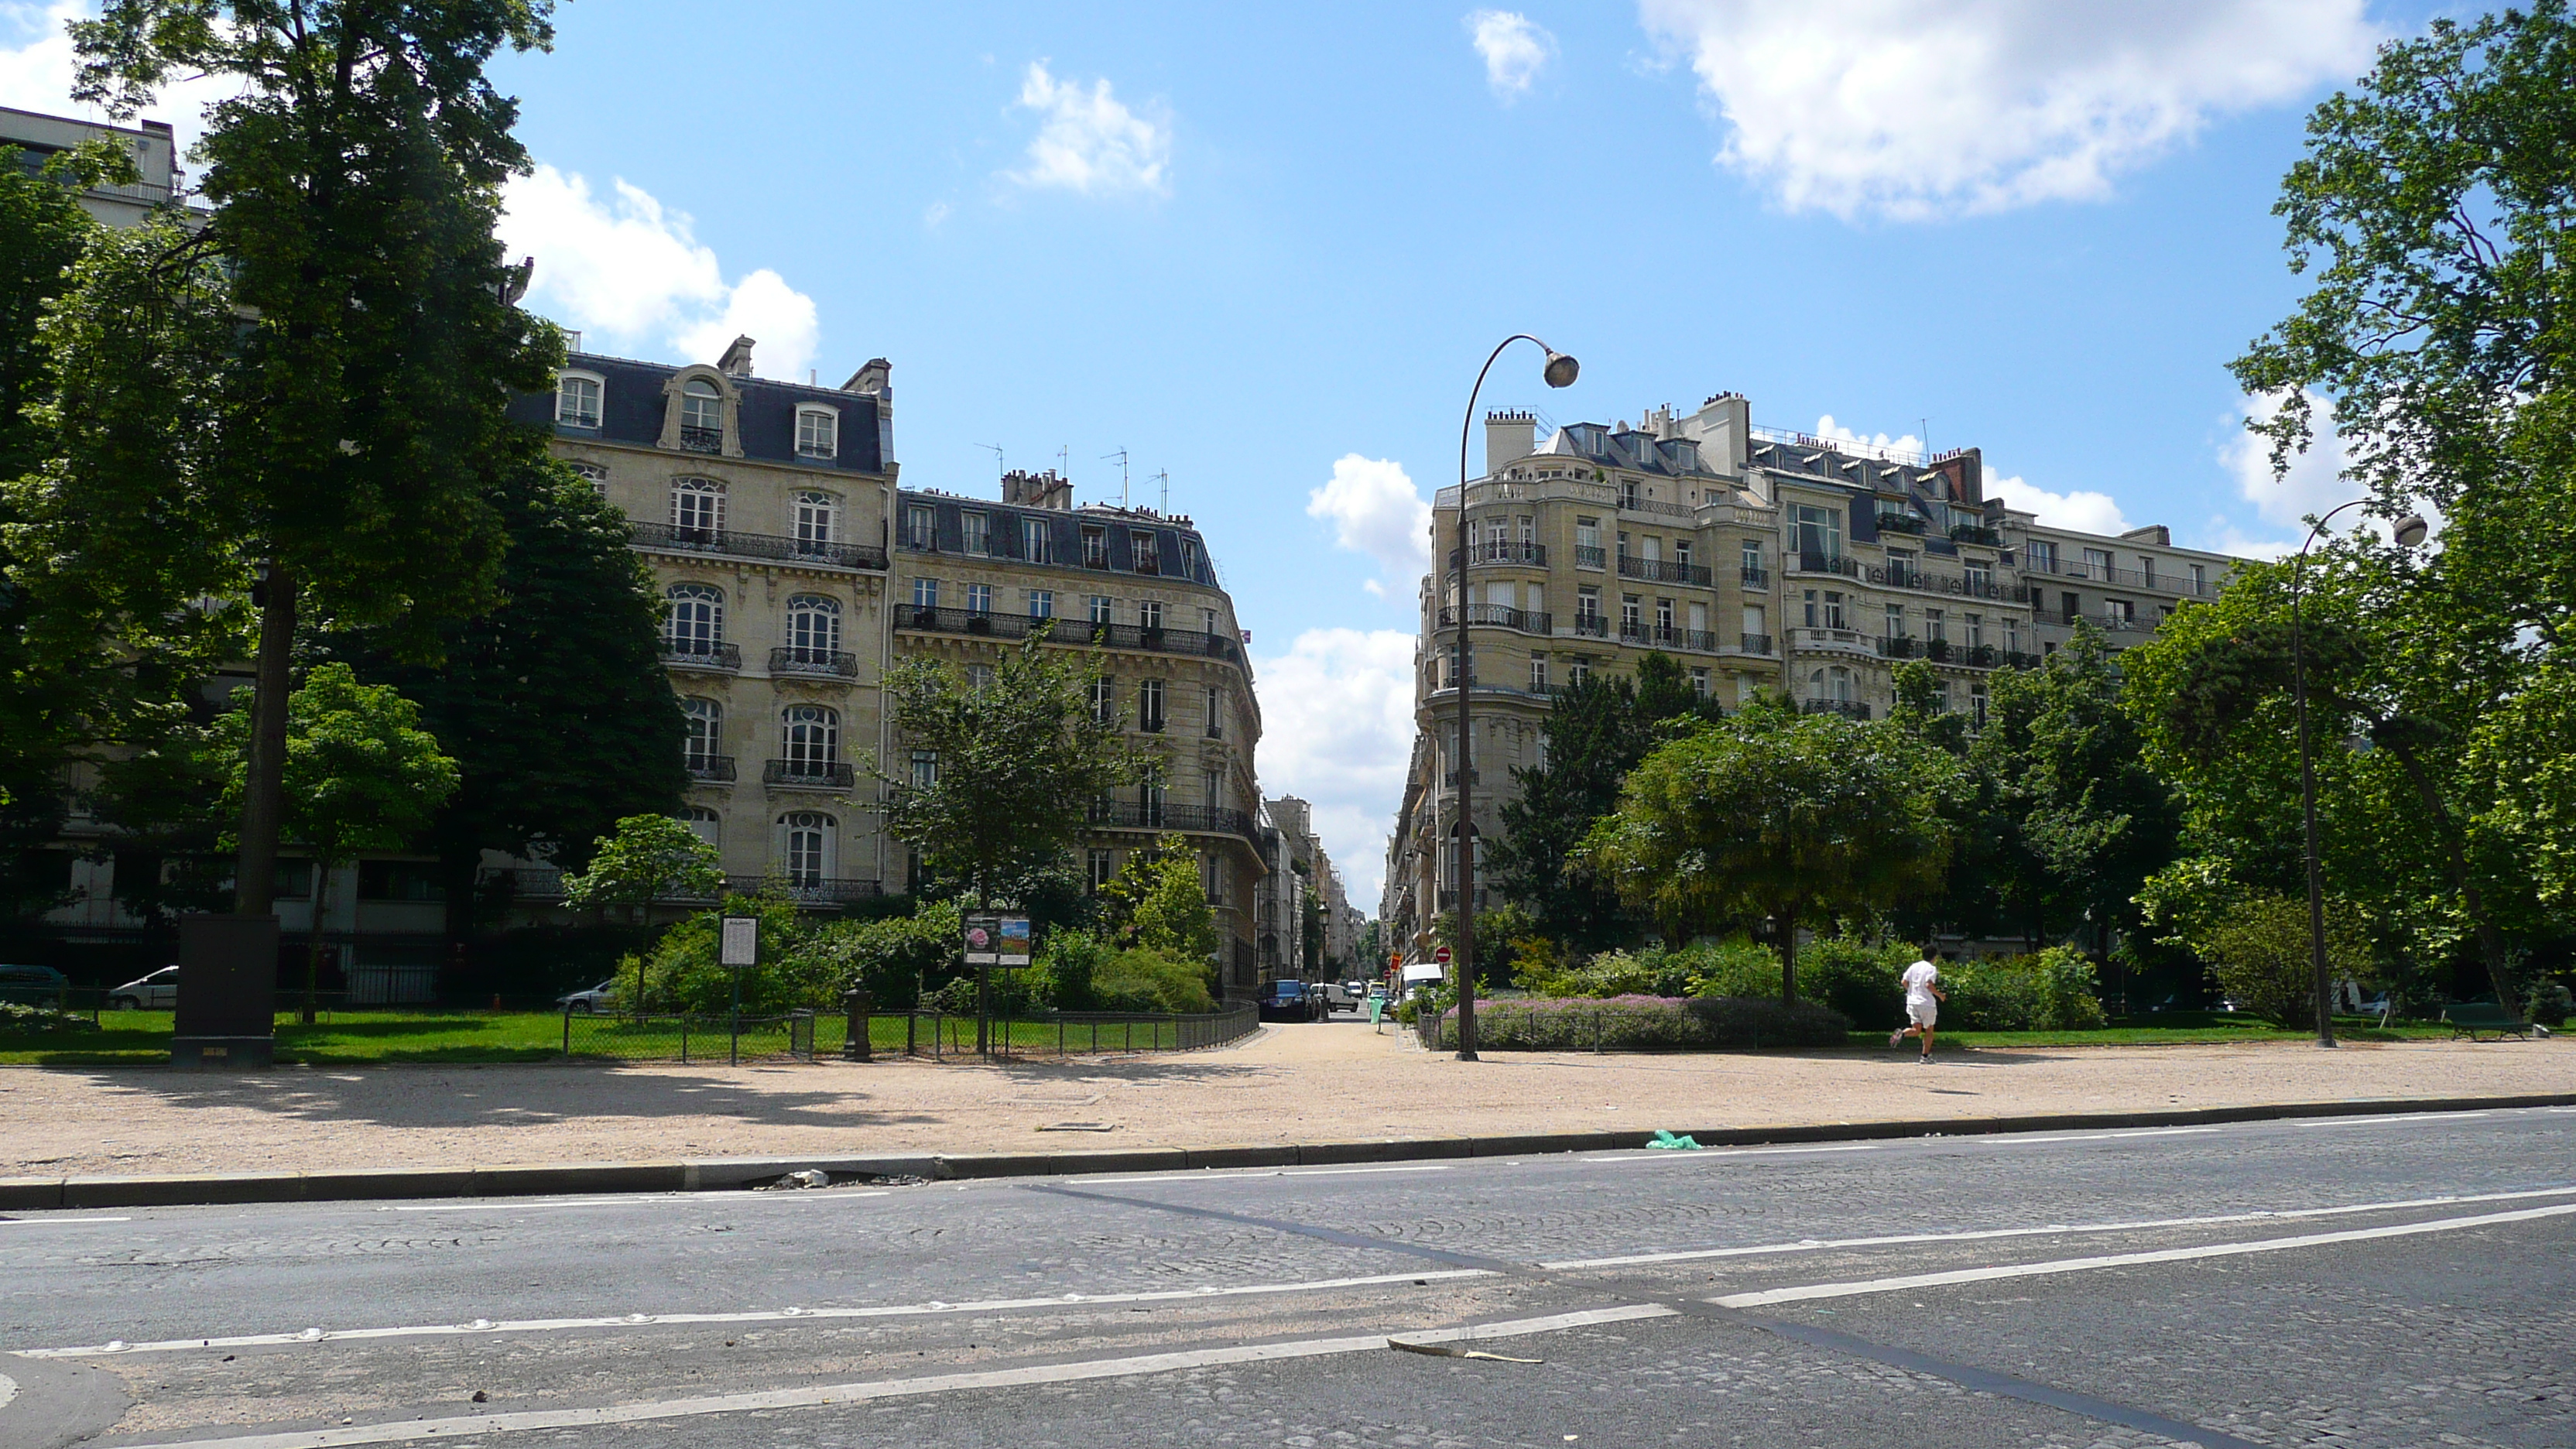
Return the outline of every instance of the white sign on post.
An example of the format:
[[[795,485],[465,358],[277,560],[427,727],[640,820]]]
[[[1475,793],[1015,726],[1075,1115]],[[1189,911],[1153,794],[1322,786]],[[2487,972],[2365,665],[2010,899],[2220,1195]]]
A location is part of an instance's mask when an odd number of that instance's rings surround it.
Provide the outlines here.
[[[723,917],[721,924],[720,949],[720,965],[730,968],[749,967],[757,965],[758,919],[751,917]]]

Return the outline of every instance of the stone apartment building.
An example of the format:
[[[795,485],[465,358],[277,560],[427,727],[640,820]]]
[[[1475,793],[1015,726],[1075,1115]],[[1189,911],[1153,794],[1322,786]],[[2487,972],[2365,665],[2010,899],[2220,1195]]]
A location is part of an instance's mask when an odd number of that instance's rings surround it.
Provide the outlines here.
[[[94,218],[112,227],[133,227],[178,195],[182,180],[174,136],[170,123],[142,119],[131,128],[0,107],[0,146],[16,149],[20,164],[33,172],[54,155],[94,141],[107,140],[131,157],[139,177],[135,184],[88,187],[80,193],[81,204]]]
[[[1456,688],[1472,689],[1474,821],[1463,827],[1490,841],[1514,787],[1510,769],[1538,764],[1552,691],[1595,673],[1629,673],[1649,650],[1673,657],[1697,690],[1732,710],[1768,688],[1809,710],[1872,719],[1891,704],[1893,665],[1918,658],[1934,666],[1943,704],[1981,726],[1991,671],[2036,666],[2086,618],[2120,648],[2145,637],[2179,604],[2214,596],[2239,559],[2175,546],[2161,525],[2107,538],[2049,526],[1985,493],[1980,450],[1967,447],[1929,456],[1753,426],[1747,398],[1720,393],[1688,416],[1657,408],[1631,424],[1569,423],[1541,443],[1530,414],[1495,411],[1485,421],[1487,473],[1466,487],[1467,546],[1457,546],[1459,488],[1440,490],[1433,523],[1437,577],[1422,581],[1415,685],[1417,735],[1389,854],[1382,911],[1396,940],[1420,955],[1433,917],[1457,904]],[[1474,657],[1462,671],[1454,629],[1463,608]]]
[[[1320,924],[1311,943],[1319,969],[1328,974],[1351,961],[1357,938],[1340,873],[1314,828],[1312,804],[1292,795],[1264,801],[1262,823],[1276,847],[1280,867],[1263,889],[1260,944],[1265,975],[1311,975],[1303,969],[1309,948],[1309,900],[1317,905]]]

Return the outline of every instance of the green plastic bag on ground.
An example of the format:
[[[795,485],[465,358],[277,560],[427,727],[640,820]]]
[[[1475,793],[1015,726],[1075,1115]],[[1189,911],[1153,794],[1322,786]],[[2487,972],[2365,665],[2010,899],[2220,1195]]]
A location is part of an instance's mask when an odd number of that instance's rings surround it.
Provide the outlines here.
[[[1654,1135],[1654,1139],[1644,1145],[1652,1149],[1687,1150],[1702,1150],[1700,1145],[1689,1135],[1677,1136],[1666,1130],[1658,1129]]]

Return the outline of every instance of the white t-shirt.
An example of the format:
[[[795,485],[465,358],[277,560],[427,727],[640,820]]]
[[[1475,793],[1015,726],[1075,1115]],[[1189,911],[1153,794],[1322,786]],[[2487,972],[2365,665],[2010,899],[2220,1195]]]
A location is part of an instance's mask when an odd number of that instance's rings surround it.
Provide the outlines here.
[[[1930,1005],[1935,1002],[1931,989],[1938,976],[1937,967],[1927,959],[1918,961],[1905,970],[1902,979],[1906,994],[1906,1003],[1909,1007]]]

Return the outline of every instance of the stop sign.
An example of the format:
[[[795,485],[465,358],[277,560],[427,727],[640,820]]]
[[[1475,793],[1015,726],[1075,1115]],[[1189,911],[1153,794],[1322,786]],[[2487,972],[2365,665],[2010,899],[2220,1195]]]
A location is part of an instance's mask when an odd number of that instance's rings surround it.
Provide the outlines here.
[[[1444,965],[1449,964],[1452,958],[1452,953],[1450,948],[1446,946],[1439,946],[1435,952],[1435,960],[1440,964]]]

